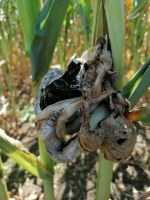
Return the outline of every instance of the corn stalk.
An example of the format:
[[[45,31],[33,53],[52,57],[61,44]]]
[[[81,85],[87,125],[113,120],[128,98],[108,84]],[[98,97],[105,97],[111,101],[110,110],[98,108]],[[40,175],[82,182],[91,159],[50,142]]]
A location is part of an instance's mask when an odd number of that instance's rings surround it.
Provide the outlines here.
[[[0,199],[6,200],[10,199],[8,197],[7,188],[6,184],[3,178],[3,166],[1,158],[1,155],[0,156]],[[1,154],[1,151],[0,153]]]
[[[117,0],[117,2],[114,0],[109,1],[107,0],[101,1],[103,0],[95,0],[94,12],[93,21],[91,44],[92,44],[92,47],[96,41],[100,36],[105,36],[103,35],[108,34],[110,38],[113,59],[117,70],[119,74],[119,80],[118,78],[117,89],[121,89],[122,84],[123,70],[124,66],[123,65],[123,61],[124,39],[124,35],[125,37],[124,30],[124,2],[119,0]],[[113,163],[109,161],[105,160],[102,153],[100,153],[99,160],[99,165],[97,183],[96,196],[96,200],[101,199],[101,200],[105,200],[109,199],[110,190],[110,186],[112,177],[113,169]],[[107,28],[108,25],[108,30]]]
[[[113,60],[119,75],[118,81],[116,86],[119,91],[123,89],[123,93],[129,99],[133,108],[139,99],[150,85],[150,78],[149,80],[150,72],[150,64],[149,59],[145,64],[125,86],[124,89],[122,81],[124,74],[124,64],[123,60],[124,56],[124,50],[125,28],[125,6],[123,1],[117,0],[109,0],[111,1],[105,0],[101,1],[95,0],[94,22],[93,20],[94,33],[92,35],[92,42],[97,40],[96,36],[102,36],[102,31],[98,33],[98,31],[101,27],[103,31],[103,36],[106,32],[109,35],[111,44]],[[113,169],[113,163],[108,161],[104,159],[102,153],[99,158],[99,164],[96,195],[96,200],[100,199],[101,200],[105,200],[109,199],[110,187],[112,177]],[[150,117],[150,109],[147,108],[139,111],[140,114],[139,118],[143,123],[150,124],[149,115]],[[108,33],[106,27],[108,25]],[[105,19],[105,14],[106,16],[106,22]],[[146,4],[144,1],[144,6]],[[104,9],[102,8],[104,4]]]

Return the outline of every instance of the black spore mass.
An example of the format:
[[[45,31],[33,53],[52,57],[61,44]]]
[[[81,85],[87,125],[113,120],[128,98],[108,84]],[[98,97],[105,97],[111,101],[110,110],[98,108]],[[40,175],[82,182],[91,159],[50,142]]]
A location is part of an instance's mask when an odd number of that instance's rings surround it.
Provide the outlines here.
[[[67,70],[62,77],[54,81],[48,85],[43,89],[41,89],[42,94],[40,100],[40,106],[41,110],[42,110],[48,106],[62,100],[68,99],[81,96],[82,93],[78,83],[77,76],[80,70],[81,64],[81,62],[77,62],[76,64],[73,60],[69,63],[69,65]]]

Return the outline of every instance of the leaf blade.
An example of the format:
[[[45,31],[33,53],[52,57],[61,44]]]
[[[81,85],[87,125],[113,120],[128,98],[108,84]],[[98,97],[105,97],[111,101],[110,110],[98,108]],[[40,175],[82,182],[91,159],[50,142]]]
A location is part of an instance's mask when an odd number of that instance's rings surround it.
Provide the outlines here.
[[[142,78],[134,89],[130,95],[128,99],[130,102],[131,103],[131,107],[134,107],[135,105],[142,96],[147,89],[150,85],[150,64],[149,66],[146,70]]]
[[[47,0],[40,14],[36,24],[35,27],[35,33],[31,49],[31,56],[30,56],[32,67],[32,80],[35,85],[39,85],[38,84],[43,76],[47,71],[49,67],[50,62],[52,58],[55,47],[59,34],[62,23],[64,18],[67,11],[68,6],[70,2],[70,0],[65,0],[63,1],[59,0]]]
[[[126,97],[127,99],[131,93],[131,92],[133,89],[136,82],[138,82],[138,80],[142,79],[142,77],[149,66],[150,64],[150,59],[148,59],[145,63],[136,73],[128,82],[123,88],[122,93],[122,95]]]
[[[36,156],[27,151],[23,146],[18,140],[15,140],[7,135],[6,134],[1,128],[0,130],[0,149],[11,158],[13,159],[21,166],[34,175],[38,177],[41,177],[42,179],[46,179],[50,178],[51,179],[52,177],[48,170],[45,167],[36,157]]]
[[[119,74],[118,79],[117,87],[121,90],[122,85],[122,81],[124,74],[124,47],[125,29],[125,20],[124,22],[125,17],[124,6],[124,2],[119,0],[114,1],[112,0],[105,0],[104,3],[104,7],[106,12],[106,16],[108,25],[109,33],[111,44],[113,60],[114,60],[115,66]]]
[[[26,53],[29,55],[30,50],[33,37],[34,29],[34,25],[40,11],[42,7],[42,2],[41,0],[37,0],[35,4],[35,0],[16,0],[19,12],[22,28],[24,37],[25,49]]]

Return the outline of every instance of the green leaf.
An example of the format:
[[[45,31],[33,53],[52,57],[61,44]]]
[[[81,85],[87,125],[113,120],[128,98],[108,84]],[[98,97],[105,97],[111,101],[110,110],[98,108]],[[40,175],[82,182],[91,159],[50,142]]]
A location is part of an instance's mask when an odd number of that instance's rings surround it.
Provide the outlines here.
[[[24,35],[25,49],[26,53],[29,54],[33,37],[34,30],[34,26],[35,22],[37,19],[39,13],[42,7],[42,1],[40,0],[16,0],[19,12],[21,22],[22,26],[23,34]]]
[[[150,85],[150,65],[147,70],[145,72],[142,78],[132,92],[129,97],[130,98],[128,98],[130,102],[132,107],[135,105],[142,96],[147,89]]]
[[[21,166],[34,175],[43,179],[51,179],[52,177],[52,175],[50,173],[40,161],[32,154],[25,149],[21,143],[17,140],[15,140],[7,135],[6,134],[1,128],[0,130],[0,149],[11,158],[13,159]]]
[[[113,162],[109,161],[105,159],[103,154],[101,151],[99,158],[99,163],[98,176],[97,181],[96,198],[94,199],[99,200],[108,200],[110,195],[110,187],[109,187],[112,180],[113,170],[112,171],[113,167]]]
[[[117,86],[121,91],[123,77],[124,75],[124,47],[125,29],[125,22],[124,1],[118,0],[105,0],[104,2],[104,6],[106,14],[107,21],[109,34],[110,40],[111,42],[112,54],[115,65],[116,70],[117,69],[119,77],[118,80]]]
[[[50,157],[48,153],[45,148],[44,143],[42,139],[40,133],[38,136],[39,145],[40,159],[40,160],[48,170],[51,174],[54,174],[54,170],[53,161]],[[51,197],[51,200],[52,200],[56,199],[54,197],[54,187],[53,178],[49,179],[43,180],[43,184],[45,197],[45,200],[49,200],[49,197]]]
[[[8,196],[6,182],[3,180],[5,179],[0,178],[0,199],[3,200],[9,200],[10,198]]]
[[[131,94],[131,93],[137,84],[142,78],[145,72],[149,66],[150,64],[150,59],[148,59],[145,63],[136,73],[128,82],[123,88],[122,93],[122,95],[126,97],[127,99]]]
[[[31,49],[31,54],[32,74],[32,78],[34,85],[38,85],[40,81],[43,76],[47,71],[52,58],[53,54],[59,34],[63,20],[67,11],[68,6],[70,2],[70,0],[47,0],[39,16],[35,26],[35,32],[33,41]]]

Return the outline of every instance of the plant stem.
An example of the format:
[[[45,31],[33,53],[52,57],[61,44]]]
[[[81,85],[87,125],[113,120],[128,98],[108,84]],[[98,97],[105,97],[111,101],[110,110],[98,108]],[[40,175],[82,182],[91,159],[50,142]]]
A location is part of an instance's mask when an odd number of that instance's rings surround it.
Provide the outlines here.
[[[124,68],[123,63],[123,59],[124,37],[124,3],[119,0],[117,0],[118,2],[116,7],[116,2],[113,0],[109,1],[101,0],[95,0],[93,19],[92,34],[91,42],[91,46],[94,46],[98,37],[103,36],[104,38],[105,32],[109,33],[111,43],[112,51],[114,62],[119,73],[119,79],[117,84],[117,88],[121,88],[122,86],[123,68]],[[113,163],[109,161],[105,160],[105,159],[102,153],[101,152],[99,159],[99,165],[97,183],[96,196],[96,200],[108,200],[109,198],[110,192],[110,188],[113,171]],[[116,51],[116,44],[117,43],[118,48]],[[114,10],[116,10],[117,14],[114,13]],[[105,17],[105,16],[107,17],[107,22]],[[118,31],[118,27],[120,31],[119,33]]]
[[[41,161],[47,168],[51,174],[54,174],[54,171],[53,162],[45,148],[44,144],[40,135],[40,133],[38,137],[39,142],[39,146],[40,158]],[[54,196],[53,178],[53,175],[51,179],[43,180],[43,184],[44,190],[45,200],[51,200],[49,199],[53,200],[55,199]]]
[[[44,193],[45,200],[53,200],[55,199],[54,194],[53,180],[54,170],[53,161],[50,157],[48,153],[45,148],[43,141],[40,135],[40,132],[38,135],[38,139],[39,149],[40,159],[41,163],[45,166],[52,175],[51,178],[47,179],[43,179],[43,183]],[[35,88],[34,86],[34,94],[36,95],[38,91],[38,86],[37,84]]]
[[[98,176],[97,180],[96,195],[96,200],[105,200],[109,199],[110,191],[110,187],[112,178],[113,168],[113,163],[109,161],[108,161],[104,158],[102,153],[100,153],[99,158]],[[102,0],[95,0],[93,19],[92,31],[91,46],[94,46],[96,42],[97,39],[101,36],[105,37],[104,36],[106,29],[107,25],[105,24],[104,23],[104,9]]]
[[[110,187],[112,178],[113,170],[112,171],[113,167],[113,162],[111,162],[105,159],[102,153],[100,153],[99,160],[99,165],[98,174],[97,183],[96,196],[96,200],[105,200],[109,199],[110,191]]]
[[[0,199],[4,200],[8,200],[9,198],[8,199],[7,187],[5,182],[3,178],[3,166],[1,158],[1,154],[0,156]]]
[[[48,153],[45,148],[43,141],[40,135],[40,132],[38,135],[39,152],[40,156],[40,160],[43,165],[47,168],[50,173],[51,174],[52,174],[51,178],[47,179],[43,179],[44,196],[45,200],[53,200],[55,199],[54,194],[53,180],[54,170],[53,161],[50,157]],[[37,84],[35,88],[34,86],[34,94],[36,95],[38,91],[38,86]]]

